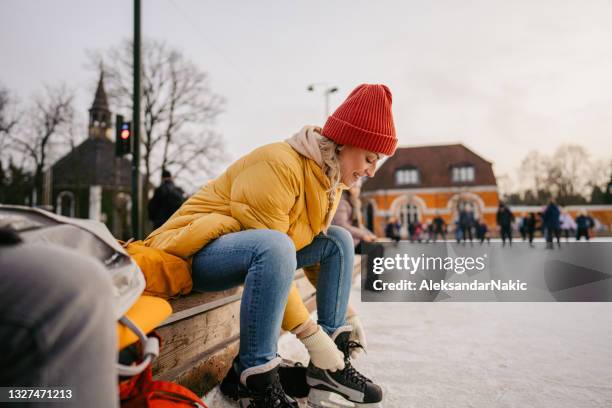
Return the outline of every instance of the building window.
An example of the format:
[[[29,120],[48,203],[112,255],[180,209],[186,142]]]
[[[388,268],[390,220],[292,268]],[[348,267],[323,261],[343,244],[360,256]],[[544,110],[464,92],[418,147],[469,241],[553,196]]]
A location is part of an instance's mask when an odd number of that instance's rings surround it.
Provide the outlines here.
[[[408,169],[401,169],[396,171],[395,175],[396,185],[412,185],[419,184],[419,174],[418,169],[414,168],[410,168]]]
[[[400,209],[400,218],[402,222],[402,225],[407,225],[415,223],[419,220],[419,211],[417,206],[413,203],[408,203]]]
[[[473,182],[475,178],[475,171],[473,166],[456,166],[452,168],[452,181],[460,183],[465,182]]]

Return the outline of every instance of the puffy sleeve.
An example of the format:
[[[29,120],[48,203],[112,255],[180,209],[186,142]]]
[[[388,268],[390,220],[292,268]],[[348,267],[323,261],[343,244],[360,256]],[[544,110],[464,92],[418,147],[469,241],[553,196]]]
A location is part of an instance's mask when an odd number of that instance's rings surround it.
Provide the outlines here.
[[[242,170],[232,183],[230,195],[230,207],[231,215],[246,229],[271,229],[286,233],[289,228],[289,214],[296,201],[296,197],[299,192],[297,177],[287,166],[281,164],[262,161]]]

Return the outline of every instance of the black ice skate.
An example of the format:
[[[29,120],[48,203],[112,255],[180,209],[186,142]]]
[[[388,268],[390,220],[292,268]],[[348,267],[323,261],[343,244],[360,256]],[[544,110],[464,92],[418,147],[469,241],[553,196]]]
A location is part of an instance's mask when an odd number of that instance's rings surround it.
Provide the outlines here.
[[[331,337],[344,355],[345,369],[333,372],[319,368],[310,363],[307,370],[307,381],[311,388],[308,398],[308,406],[313,408],[334,407],[359,407],[376,408],[381,407],[382,395],[382,389],[356,370],[350,362],[350,349],[354,347],[362,347],[357,343],[349,340],[351,326],[344,326],[337,329]],[[338,402],[338,396],[342,397]]]
[[[307,397],[310,389],[306,381],[306,372],[307,368],[300,363],[283,359],[278,368],[278,373],[282,387],[285,393],[295,399]],[[221,392],[227,397],[235,401],[239,399],[238,392],[240,380],[237,371],[232,367],[237,367],[238,361],[238,356],[233,360],[233,365],[224,378],[220,385]]]
[[[238,390],[238,400],[240,408],[298,408],[298,403],[284,392],[279,378],[278,371],[281,360],[279,357],[263,365],[248,368],[241,373]],[[232,366],[232,370],[236,369]]]

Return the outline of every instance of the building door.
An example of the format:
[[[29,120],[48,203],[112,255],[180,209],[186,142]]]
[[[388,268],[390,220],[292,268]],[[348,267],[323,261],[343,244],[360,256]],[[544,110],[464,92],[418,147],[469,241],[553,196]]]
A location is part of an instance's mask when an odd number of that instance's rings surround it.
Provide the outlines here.
[[[69,191],[63,191],[58,194],[57,198],[56,207],[56,213],[68,217],[75,217],[75,197],[73,193]]]
[[[453,221],[459,220],[459,215],[461,211],[466,211],[472,214],[475,220],[480,218],[480,214],[479,207],[475,201],[467,199],[461,199],[457,201],[457,203],[454,209],[453,217]]]
[[[408,226],[413,223],[414,223],[420,220],[418,208],[414,203],[408,203],[401,207],[400,211],[401,233],[402,238],[407,238],[409,234],[408,231]]]

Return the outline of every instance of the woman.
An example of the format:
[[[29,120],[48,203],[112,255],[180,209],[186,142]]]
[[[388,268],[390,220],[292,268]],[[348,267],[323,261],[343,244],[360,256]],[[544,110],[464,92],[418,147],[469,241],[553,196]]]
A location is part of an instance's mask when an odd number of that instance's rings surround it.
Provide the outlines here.
[[[202,291],[217,291],[244,284],[240,315],[240,352],[234,368],[239,376],[241,405],[259,407],[294,407],[296,403],[284,393],[278,379],[277,341],[281,327],[294,333],[305,345],[310,355],[307,379],[312,388],[309,399],[325,398],[323,390],[331,390],[356,403],[376,403],[382,400],[382,390],[352,367],[349,356],[351,327],[345,321],[354,258],[352,238],[344,229],[329,225],[336,209],[343,189],[351,186],[361,177],[374,175],[377,161],[384,155],[393,155],[397,142],[391,109],[392,97],[387,86],[363,84],[357,87],[321,128],[307,126],[288,140],[260,147],[232,164],[225,172],[187,200],[169,220],[146,239],[146,244],[166,251],[191,262],[194,287]],[[312,321],[293,282],[295,270],[306,266],[307,275],[316,288],[318,323]]]

